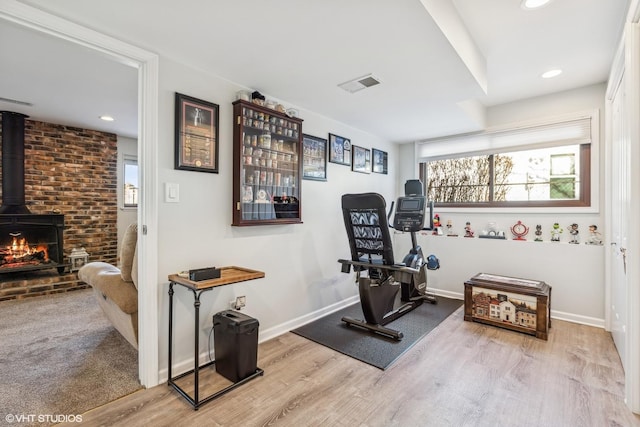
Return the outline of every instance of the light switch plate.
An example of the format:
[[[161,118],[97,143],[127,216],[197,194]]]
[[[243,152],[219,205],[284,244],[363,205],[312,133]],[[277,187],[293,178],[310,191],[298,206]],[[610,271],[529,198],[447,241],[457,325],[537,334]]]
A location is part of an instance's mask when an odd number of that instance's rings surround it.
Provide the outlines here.
[[[179,201],[179,184],[175,183],[166,183],[165,186],[165,202],[170,203],[178,203]]]

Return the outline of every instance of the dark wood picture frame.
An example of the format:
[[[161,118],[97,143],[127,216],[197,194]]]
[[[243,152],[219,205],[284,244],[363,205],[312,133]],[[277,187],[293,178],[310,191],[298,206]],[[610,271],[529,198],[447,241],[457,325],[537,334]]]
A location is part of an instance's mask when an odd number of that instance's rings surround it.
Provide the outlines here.
[[[219,140],[219,105],[185,95],[176,92],[175,97],[175,169],[215,173],[219,172],[218,166]]]
[[[362,173],[367,173],[367,174],[371,172],[371,150],[360,146],[352,145],[353,149],[352,153],[353,157],[352,162],[352,171]]]
[[[388,174],[388,153],[384,151],[372,148],[372,172],[375,173]]]
[[[329,134],[329,162],[348,166],[351,165],[352,155],[352,147],[350,139],[330,133]]]
[[[325,139],[305,134],[303,134],[303,161],[302,165],[303,171],[302,178],[308,180],[327,181],[327,151],[328,141]]]

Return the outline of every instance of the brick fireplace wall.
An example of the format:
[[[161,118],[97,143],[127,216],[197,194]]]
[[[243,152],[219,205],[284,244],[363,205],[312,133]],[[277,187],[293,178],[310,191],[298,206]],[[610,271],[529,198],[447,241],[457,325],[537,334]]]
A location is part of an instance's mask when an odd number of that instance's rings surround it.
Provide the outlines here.
[[[65,262],[69,262],[68,256],[73,248],[84,247],[90,255],[89,261],[102,261],[115,264],[117,259],[117,136],[113,134],[36,121],[27,119],[25,123],[25,201],[33,214],[60,213],[65,214],[64,246]],[[47,274],[8,273],[0,277],[0,301],[61,292],[88,287],[83,283],[78,281],[75,273],[59,275],[53,269]]]

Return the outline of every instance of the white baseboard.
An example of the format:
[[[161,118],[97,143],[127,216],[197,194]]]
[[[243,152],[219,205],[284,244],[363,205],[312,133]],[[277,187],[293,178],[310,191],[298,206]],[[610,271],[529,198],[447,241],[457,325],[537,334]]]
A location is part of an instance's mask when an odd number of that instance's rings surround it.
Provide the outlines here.
[[[311,322],[349,306],[359,302],[359,296],[355,295],[344,300],[297,318],[260,332],[259,342],[261,342],[269,340]]]
[[[259,342],[267,341],[332,313],[359,302],[359,297],[356,295],[339,302],[270,328],[259,332]],[[601,319],[569,313],[551,310],[551,318],[605,329],[604,328],[604,319]],[[194,364],[192,359],[188,359],[174,364],[172,369],[172,375],[175,376],[194,368]],[[462,293],[430,288],[436,295],[453,299],[463,300],[464,296]],[[159,379],[161,383],[167,382],[168,376],[168,370],[166,368],[159,370]],[[200,355],[200,365],[209,362],[209,353],[207,348]]]
[[[601,328],[605,329],[605,321],[602,319],[592,317],[569,313],[553,310],[551,310],[551,319],[561,320],[579,324]],[[441,296],[449,298],[463,300],[465,296],[461,293],[460,293],[437,289],[431,288],[431,289],[437,296]]]
[[[601,319],[585,316],[553,310],[551,310],[551,318],[554,319],[561,320],[584,325],[596,327],[604,329],[605,327],[605,323],[604,319]]]
[[[464,294],[461,293],[438,289],[432,288],[428,288],[429,291],[433,292],[437,295],[435,296],[440,296],[452,299],[463,300],[464,300]]]
[[[259,343],[269,340],[327,315],[359,302],[359,297],[356,295],[339,302],[281,324],[259,332]],[[175,376],[188,371],[194,368],[194,363],[193,359],[188,359],[173,364],[172,371],[172,375]],[[207,348],[199,354],[200,365],[209,362],[209,349]],[[168,368],[159,369],[159,379],[160,383],[165,383],[168,379]]]

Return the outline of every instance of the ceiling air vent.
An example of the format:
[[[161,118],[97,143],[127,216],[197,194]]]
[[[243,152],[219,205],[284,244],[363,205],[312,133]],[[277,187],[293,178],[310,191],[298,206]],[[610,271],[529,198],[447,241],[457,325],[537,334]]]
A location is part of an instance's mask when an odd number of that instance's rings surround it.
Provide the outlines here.
[[[377,85],[381,83],[380,79],[371,74],[337,85],[341,88],[351,93],[354,93],[367,88]]]

